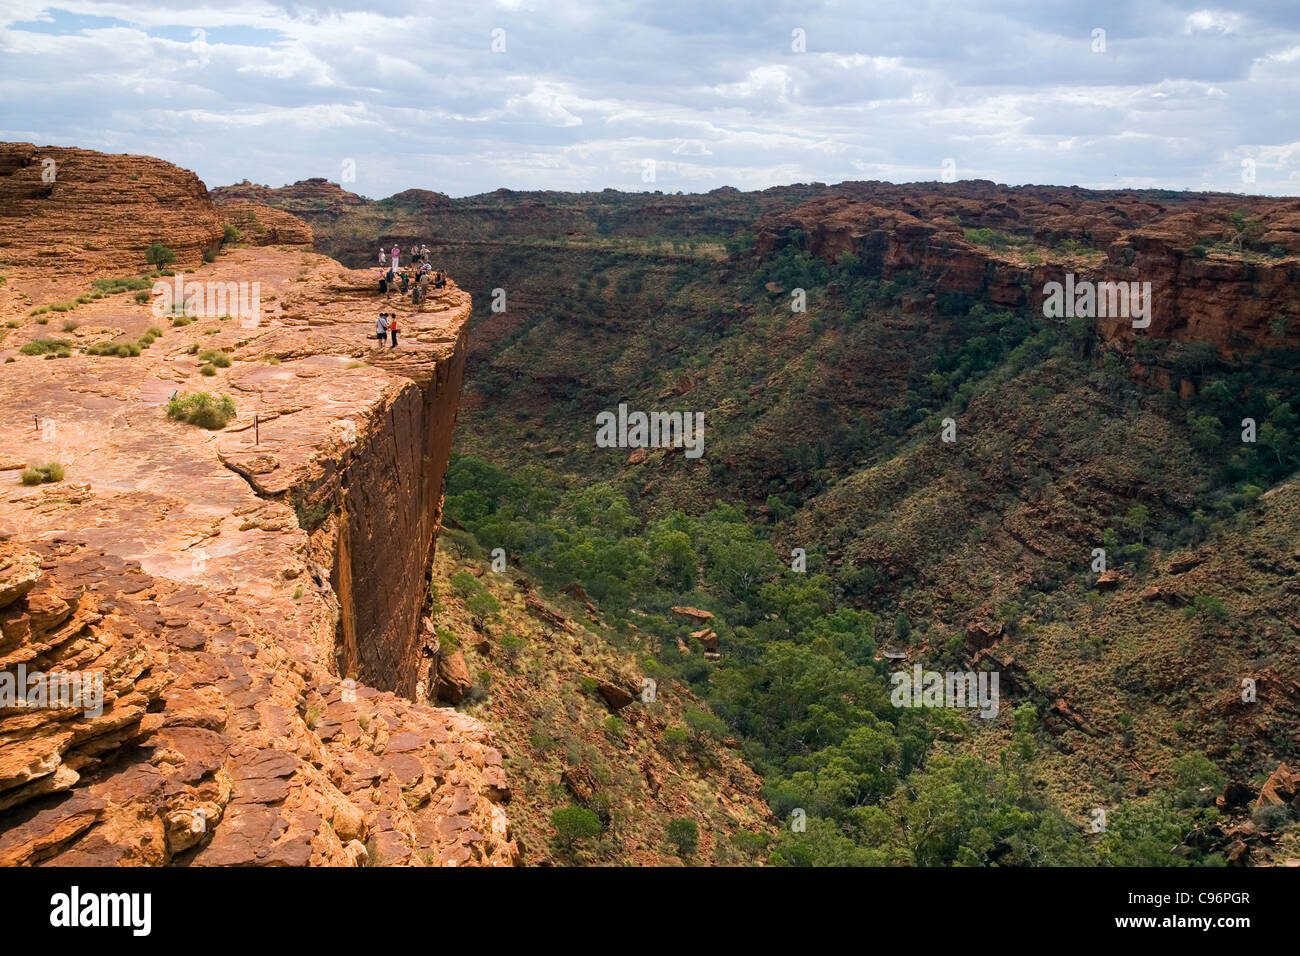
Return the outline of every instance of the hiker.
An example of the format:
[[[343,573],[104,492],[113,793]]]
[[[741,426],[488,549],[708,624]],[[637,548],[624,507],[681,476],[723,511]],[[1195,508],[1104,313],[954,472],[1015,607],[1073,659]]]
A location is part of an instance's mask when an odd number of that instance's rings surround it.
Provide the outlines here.
[[[388,292],[388,281],[387,274],[382,274],[379,283],[379,291],[382,296]]]
[[[396,313],[392,313],[389,318],[388,330],[391,337],[391,348],[396,348],[397,344],[398,328],[398,317]]]
[[[382,245],[379,250],[378,257],[378,261],[381,267],[385,266],[386,260],[386,255]]]
[[[400,249],[397,245],[393,245],[391,252],[391,270],[396,271],[399,267]]]
[[[380,347],[382,347],[388,331],[388,313],[380,313],[376,323],[376,337]]]
[[[417,288],[412,300],[418,304],[426,300],[428,296],[430,281],[430,273],[426,271],[421,273],[417,283]]]
[[[404,271],[401,276],[401,292],[405,295],[410,289],[409,275]]]
[[[421,259],[427,262],[429,251],[427,244],[421,244],[420,251]]]

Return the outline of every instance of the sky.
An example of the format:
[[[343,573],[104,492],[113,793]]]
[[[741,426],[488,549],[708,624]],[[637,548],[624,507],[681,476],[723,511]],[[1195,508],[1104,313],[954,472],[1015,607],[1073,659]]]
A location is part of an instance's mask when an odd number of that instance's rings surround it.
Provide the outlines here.
[[[799,182],[981,179],[1103,188],[1148,187],[1300,196],[1300,1],[1236,0],[1230,8],[1173,0],[891,2],[748,0],[514,0],[306,5],[247,0],[103,2],[0,0],[0,139],[158,156],[197,172],[210,188],[246,179],[275,186],[318,175],[373,199],[414,187],[463,196],[501,188],[702,192],[724,185],[749,190]]]

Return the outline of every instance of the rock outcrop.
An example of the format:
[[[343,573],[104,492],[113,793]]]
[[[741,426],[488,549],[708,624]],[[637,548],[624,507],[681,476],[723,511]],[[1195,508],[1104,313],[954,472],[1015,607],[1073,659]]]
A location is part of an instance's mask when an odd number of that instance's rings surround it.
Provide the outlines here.
[[[152,157],[104,154],[75,148],[40,146],[24,143],[0,143],[0,260],[7,268],[33,268],[48,277],[75,273],[137,273],[145,267],[147,250],[152,243],[163,243],[177,255],[176,266],[182,268],[200,265],[203,252],[217,249],[223,236],[222,224],[201,180],[193,173]]]
[[[219,205],[217,211],[223,223],[233,226],[238,230],[240,243],[256,246],[283,245],[302,247],[311,250],[314,245],[314,233],[309,224],[295,216],[277,208],[253,202],[236,202]]]
[[[826,195],[756,222],[758,255],[767,255],[794,242],[829,262],[847,253],[859,257],[866,272],[885,280],[905,274],[918,281],[926,294],[910,308],[931,308],[943,294],[964,294],[1007,306],[1042,307],[1044,286],[1072,272],[1078,280],[1152,283],[1151,325],[1138,331],[1127,317],[1098,318],[1097,327],[1102,343],[1129,351],[1137,337],[1211,344],[1230,361],[1267,349],[1300,345],[1300,324],[1278,327],[1273,320],[1297,311],[1295,288],[1300,273],[1300,200],[1204,194],[1109,193],[1070,188],[997,186],[986,182],[964,182],[950,185],[845,183]],[[1239,233],[1234,214],[1264,254],[1242,255],[1224,247]],[[1171,387],[1167,371],[1158,371],[1154,386]],[[978,230],[991,230],[1000,234],[983,242]]]
[[[451,284],[422,306],[378,295],[374,275],[301,250],[269,247],[229,250],[180,279],[206,288],[257,289],[252,312],[200,308],[197,317],[164,310],[159,290],[115,292],[75,305],[67,332],[52,332],[27,313],[35,290],[69,299],[85,289],[86,273],[8,259],[0,309],[18,327],[0,331],[0,399],[25,411],[0,425],[0,681],[38,688],[42,677],[103,675],[102,705],[51,706],[8,695],[0,712],[0,862],[7,864],[512,865],[520,858],[501,804],[510,796],[492,734],[474,718],[411,699],[420,663],[419,617],[440,522],[442,490],[463,369],[469,296]],[[155,160],[130,160],[75,151],[81,181],[185,182],[188,174]],[[213,430],[168,418],[169,395],[229,395],[235,418]],[[199,192],[169,214],[220,240],[221,221],[195,179]],[[401,315],[399,348],[379,347],[372,334],[379,309]],[[23,485],[18,469],[53,461],[62,466],[62,480]],[[113,269],[139,269],[134,250],[104,247],[103,262]],[[108,343],[136,344],[135,354],[92,354]],[[190,253],[179,228],[167,244]]]

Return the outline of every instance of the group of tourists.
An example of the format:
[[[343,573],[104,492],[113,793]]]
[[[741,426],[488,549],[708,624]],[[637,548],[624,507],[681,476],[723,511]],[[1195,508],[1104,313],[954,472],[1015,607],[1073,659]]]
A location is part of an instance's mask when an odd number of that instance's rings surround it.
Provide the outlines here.
[[[413,304],[417,305],[426,300],[431,289],[443,289],[447,283],[446,273],[441,270],[434,270],[429,260],[430,254],[427,244],[408,249],[412,262],[406,270],[401,267],[402,249],[396,244],[388,251],[381,247],[378,254],[378,261],[382,271],[378,289],[382,295],[387,295],[399,289],[402,294],[411,293]],[[390,348],[397,348],[398,318],[397,313],[381,312],[376,321],[375,336],[381,348],[388,338]]]
[[[418,247],[411,247],[412,264],[409,272],[401,268],[402,249],[395,244],[389,253],[381,246],[378,255],[379,264],[383,273],[379,285],[380,294],[389,294],[397,288],[403,294],[411,293],[413,304],[418,305],[426,299],[431,288],[440,289],[446,287],[446,274],[441,270],[434,270],[429,260],[429,248],[422,244]]]

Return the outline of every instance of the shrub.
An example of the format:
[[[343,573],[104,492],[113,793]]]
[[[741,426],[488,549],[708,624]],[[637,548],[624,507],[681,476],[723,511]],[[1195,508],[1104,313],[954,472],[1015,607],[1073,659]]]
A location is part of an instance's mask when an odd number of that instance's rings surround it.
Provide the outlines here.
[[[687,818],[673,818],[666,827],[666,837],[675,847],[679,857],[688,857],[694,854],[698,846],[699,833],[697,823]]]
[[[201,361],[209,363],[219,368],[228,368],[231,364],[231,358],[225,353],[218,350],[206,350],[201,353],[199,357]]]
[[[484,591],[475,595],[466,602],[466,607],[470,614],[474,623],[480,626],[489,619],[495,617],[501,606],[496,598],[489,593]]]
[[[71,341],[60,339],[37,339],[23,345],[19,350],[22,354],[31,356],[70,351],[72,345]]]
[[[161,243],[155,242],[150,245],[146,254],[146,261],[150,264],[162,269],[176,261],[176,254],[168,247]]]
[[[604,731],[607,736],[615,741],[621,741],[624,736],[626,729],[626,723],[620,718],[614,715],[609,715],[604,722]]]
[[[109,295],[129,291],[146,290],[151,288],[152,284],[148,279],[131,277],[123,277],[121,278],[101,279],[93,280],[91,284],[94,290],[105,295]]]
[[[108,341],[94,343],[86,348],[87,355],[103,356],[132,357],[140,355],[142,347],[140,343],[116,343]]]
[[[205,391],[171,398],[167,406],[167,414],[169,418],[212,430],[224,428],[237,414],[233,400],[228,396],[217,397]]]
[[[43,465],[25,468],[21,473],[20,479],[24,485],[35,485],[62,481],[65,476],[64,466],[57,462],[50,462]]]
[[[228,223],[224,225],[223,232],[222,243],[232,243],[241,241],[242,236],[238,228],[232,224]]]
[[[513,634],[508,634],[501,639],[500,645],[507,659],[511,663],[515,663],[520,656],[526,645],[525,640],[520,636]]]
[[[211,377],[216,375],[216,371],[215,367],[209,364],[204,364],[199,368],[200,373],[206,377]]]
[[[1184,609],[1184,615],[1188,618],[1199,616],[1212,621],[1220,622],[1225,620],[1228,615],[1227,609],[1223,603],[1216,598],[1204,595],[1196,595],[1191,606]]]
[[[585,808],[573,805],[553,810],[550,819],[551,825],[555,829],[558,840],[567,851],[572,852],[578,842],[598,836],[602,829],[600,821],[596,814]]]
[[[1285,805],[1270,804],[1256,808],[1252,813],[1251,820],[1261,829],[1271,831],[1285,828],[1291,821],[1291,813]]]

